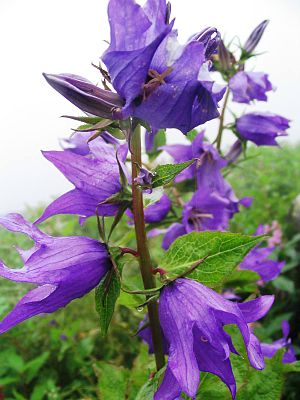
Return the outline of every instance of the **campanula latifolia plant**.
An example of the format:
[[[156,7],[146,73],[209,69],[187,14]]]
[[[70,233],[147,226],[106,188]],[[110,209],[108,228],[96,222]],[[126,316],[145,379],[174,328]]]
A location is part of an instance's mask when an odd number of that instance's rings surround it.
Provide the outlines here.
[[[261,226],[251,235],[230,232],[230,223],[234,216],[252,205],[252,199],[246,196],[239,198],[225,177],[247,157],[247,146],[277,146],[278,137],[286,134],[290,120],[274,113],[255,111],[255,101],[266,101],[272,95],[273,83],[267,73],[248,70],[248,60],[254,57],[268,23],[264,20],[251,34],[243,46],[226,45],[216,27],[205,27],[191,36],[185,44],[180,43],[170,4],[163,0],[149,0],[142,6],[132,0],[108,0],[108,15],[110,30],[109,44],[98,65],[100,85],[96,85],[85,78],[72,74],[43,74],[48,83],[82,112],[69,118],[82,123],[71,136],[63,141],[61,151],[43,151],[43,156],[61,172],[74,187],[47,206],[41,216],[32,224],[16,213],[0,218],[0,224],[9,231],[25,233],[34,241],[31,250],[19,250],[24,264],[21,269],[12,269],[1,263],[0,274],[3,278],[34,285],[0,323],[0,334],[36,314],[51,313],[95,289],[96,310],[99,314],[101,334],[106,335],[116,306],[122,296],[122,304],[145,313],[136,333],[149,347],[149,359],[156,360],[149,368],[149,379],[141,389],[136,399],[168,400],[206,398],[212,375],[225,383],[225,398],[243,398],[245,391],[256,400],[257,393],[252,393],[254,380],[261,382],[261,399],[265,399],[263,372],[252,372],[271,368],[275,361],[281,376],[300,367],[283,367],[295,362],[287,321],[283,325],[283,338],[273,343],[261,343],[255,334],[256,322],[266,315],[276,300],[275,296],[265,291],[265,284],[279,276],[285,262],[274,259],[274,253],[281,240],[280,226]],[[78,215],[81,226],[91,217],[98,232],[98,240],[83,236],[53,237],[43,232],[38,225],[58,214]],[[251,109],[227,122],[229,100],[248,105]],[[214,139],[209,143],[205,133],[205,123],[213,119],[220,121]],[[139,262],[139,284],[130,280],[124,270]],[[173,144],[171,127],[183,132],[181,143]],[[232,148],[226,149],[223,142],[224,134],[234,137]],[[128,235],[118,234],[121,225],[125,224]],[[241,383],[246,368],[248,381]],[[133,335],[128,331],[128,342]]]

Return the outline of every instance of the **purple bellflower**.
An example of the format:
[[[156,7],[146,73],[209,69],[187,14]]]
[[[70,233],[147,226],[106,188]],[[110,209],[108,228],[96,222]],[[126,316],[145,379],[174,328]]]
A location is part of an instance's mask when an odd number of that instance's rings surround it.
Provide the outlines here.
[[[266,112],[265,113],[259,112],[255,112],[253,113],[249,113],[242,116],[236,120],[236,126],[237,132],[240,137],[245,140],[249,140],[253,142],[258,146],[265,145],[274,146],[278,145],[276,138],[280,136],[285,136],[287,135],[286,131],[289,127],[289,120],[279,115],[274,114]]]
[[[176,177],[175,182],[180,182],[189,179],[197,178],[197,189],[212,193],[215,192],[218,196],[222,197],[228,201],[228,209],[230,218],[237,212],[239,203],[245,206],[250,206],[249,201],[243,199],[239,200],[234,193],[233,190],[229,184],[224,178],[221,172],[222,168],[228,165],[228,161],[222,158],[214,146],[204,140],[204,133],[202,130],[195,138],[191,144],[186,145],[182,144],[178,144],[162,146],[161,148],[171,155],[174,160],[179,163],[195,158],[199,160],[187,168]]]
[[[194,194],[190,201],[189,201],[184,205],[182,215],[182,223],[173,223],[166,229],[154,229],[148,233],[150,237],[152,237],[160,234],[164,234],[162,246],[166,251],[175,239],[192,231],[217,230],[225,230],[228,226],[230,215],[228,208],[229,201],[226,198],[219,196],[217,192],[211,192],[206,189],[202,190],[198,189]]]
[[[244,269],[253,271],[259,274],[261,278],[261,284],[268,282],[277,278],[285,264],[285,261],[277,261],[268,258],[273,253],[275,249],[275,245],[279,245],[281,238],[281,231],[277,223],[273,223],[272,227],[260,225],[255,233],[255,236],[259,235],[273,232],[273,235],[268,239],[268,243],[267,247],[263,247],[259,245],[253,248],[246,256],[240,265],[240,269]]]
[[[9,214],[8,216],[0,218],[0,225],[13,232],[20,232],[29,236],[34,242],[34,246],[29,250],[18,249],[25,265],[20,269],[10,269],[0,261],[0,276],[13,281],[33,284],[37,287],[31,290],[18,302],[14,308],[0,323],[0,334],[5,332],[21,322],[41,313],[51,313],[66,305],[74,299],[82,297],[98,285],[101,280],[111,267],[109,256],[105,245],[95,240],[85,237],[51,237],[42,232],[32,224],[28,222],[19,214]]]
[[[92,84],[84,78],[69,74],[54,75],[44,74],[45,78],[52,87],[75,105],[87,113],[109,119],[123,119],[133,116],[146,121],[153,130],[161,128],[178,128],[185,134],[194,127],[219,116],[218,109],[218,101],[222,98],[226,88],[215,83],[211,78],[209,72],[211,64],[207,59],[217,48],[219,41],[219,34],[215,28],[208,28],[188,41],[185,46],[180,46],[177,41],[177,32],[172,30],[174,22],[169,23],[170,10],[165,0],[150,0],[142,7],[133,0],[110,0],[108,10],[111,33],[110,44],[102,58],[109,72],[104,75],[107,81],[112,84],[117,93],[102,89]]]
[[[250,72],[240,71],[231,78],[229,83],[229,87],[233,95],[233,101],[241,103],[249,104],[253,100],[267,101],[266,92],[272,90],[272,85],[268,78],[268,75],[260,72]]]
[[[246,41],[243,47],[243,49],[246,53],[251,54],[255,49],[260,41],[265,30],[269,22],[268,20],[264,20],[255,28]]]
[[[133,100],[140,96],[143,86],[147,79],[151,65],[152,58],[161,42],[172,29],[173,23],[169,24],[169,11],[165,0],[148,0],[143,8],[133,0],[110,0],[108,8],[108,14],[110,25],[110,31],[111,35],[109,47],[103,55],[102,59],[107,66],[109,75],[113,86],[119,95],[126,100],[125,108],[130,107]]]
[[[63,151],[49,151],[43,152],[44,157],[56,166],[63,174],[76,188],[64,194],[49,205],[36,223],[40,223],[50,217],[59,214],[74,214],[86,218],[97,214],[105,216],[114,215],[118,208],[118,204],[103,204],[107,199],[121,190],[121,186],[119,168],[116,157],[119,157],[121,162],[125,160],[127,152],[127,145],[119,146],[117,153],[113,146],[106,143],[100,137],[89,143],[90,154],[83,156],[67,150]]]
[[[283,356],[282,361],[285,364],[292,363],[296,361],[296,357],[295,352],[293,348],[291,340],[289,337],[290,327],[288,321],[283,320],[285,321],[282,321],[282,326],[283,338],[279,339],[272,343],[261,343],[261,345],[262,351],[264,356],[268,358],[272,358],[276,353],[278,350],[283,348],[287,350]]]
[[[140,102],[135,105],[134,116],[139,118],[148,122],[154,131],[161,128],[176,128],[186,133],[195,127],[219,116],[218,110],[218,101],[222,98],[226,88],[213,82],[209,73],[209,69],[210,65],[206,58],[205,53],[208,45],[197,39],[193,38],[184,46],[179,45],[177,38],[177,32],[173,31],[163,40],[152,60],[150,65],[151,79],[144,86],[144,95]]]
[[[265,296],[243,303],[234,302],[227,300],[220,294],[195,281],[188,279],[177,279],[174,283],[167,285],[161,292],[159,304],[159,313],[162,331],[168,350],[169,358],[163,381],[155,395],[153,400],[173,400],[179,398],[182,392],[191,397],[195,398],[200,380],[200,371],[215,374],[227,385],[234,399],[237,390],[229,356],[231,352],[237,354],[230,337],[222,328],[227,324],[236,324],[242,333],[251,367],[258,369],[263,369],[265,365],[263,356],[259,341],[254,335],[248,325],[261,318],[268,312],[274,301],[274,296]],[[148,332],[141,332],[143,338],[151,345],[151,340],[149,328],[145,328]]]

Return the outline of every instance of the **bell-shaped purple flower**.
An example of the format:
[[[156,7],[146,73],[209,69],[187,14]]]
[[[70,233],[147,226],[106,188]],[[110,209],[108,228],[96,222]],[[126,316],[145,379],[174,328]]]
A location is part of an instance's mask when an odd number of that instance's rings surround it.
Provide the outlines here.
[[[285,321],[282,321],[282,326],[283,338],[277,340],[270,344],[271,343],[261,343],[261,345],[262,351],[264,356],[268,358],[272,358],[276,353],[279,350],[283,348],[287,350],[283,356],[282,361],[285,364],[292,363],[296,361],[296,357],[294,349],[292,345],[291,339],[289,338],[290,326],[288,322],[288,321],[283,320]]]
[[[126,100],[126,107],[130,106],[133,100],[142,94],[142,89],[147,79],[148,74],[153,56],[161,42],[171,30],[173,23],[169,24],[168,20],[169,16],[166,0],[147,0],[146,4],[142,7],[133,0],[110,0],[108,8],[111,35],[109,48],[107,49],[102,58],[108,69],[112,84],[119,95]]]
[[[162,42],[154,56],[151,62],[149,79],[144,86],[144,95],[140,102],[136,102],[136,106],[133,114],[137,117],[148,122],[153,130],[164,128],[176,128],[186,133],[195,127],[204,123],[214,118],[218,117],[218,102],[223,96],[225,88],[212,81],[209,72],[209,66],[205,55],[206,47],[202,42],[192,39],[184,46],[179,45],[177,38],[177,32],[172,31]]]
[[[89,143],[90,152],[86,157],[69,151],[50,151],[42,152],[45,158],[55,165],[63,174],[76,188],[62,195],[48,206],[41,217],[35,223],[40,223],[50,217],[59,214],[74,214],[86,218],[97,214],[105,216],[114,215],[118,208],[118,204],[104,204],[105,201],[113,195],[118,193],[121,189],[120,174],[117,159],[116,151],[112,145],[105,143],[103,139],[99,138]],[[126,158],[127,150],[127,145],[119,147],[117,151],[121,161]]]
[[[249,104],[252,100],[267,101],[266,92],[271,91],[273,88],[271,83],[268,78],[267,74],[260,72],[251,72],[239,71],[230,79],[229,83],[229,87],[232,93],[233,97],[233,101],[240,103],[244,103]]]
[[[239,268],[253,271],[259,274],[261,278],[262,283],[268,282],[277,278],[281,272],[285,264],[285,261],[277,261],[269,258],[275,249],[275,244],[280,244],[278,243],[279,237],[281,240],[281,231],[276,223],[272,227],[260,225],[255,233],[255,236],[259,235],[273,232],[273,234],[268,240],[268,244],[266,248],[261,245],[255,247],[246,255]]]
[[[13,281],[33,284],[37,287],[31,290],[18,302],[14,308],[0,323],[0,333],[5,332],[21,322],[41,313],[51,313],[62,307],[66,306],[70,301],[83,296],[96,287],[103,277],[111,267],[109,255],[105,245],[95,240],[85,237],[51,237],[42,232],[32,224],[24,220],[23,216],[16,214],[9,214],[8,216],[0,218],[0,225],[13,232],[20,232],[29,236],[34,242],[32,249],[26,251],[18,249],[25,265],[20,269],[10,269],[0,261],[0,276]]]
[[[164,234],[162,246],[166,251],[175,239],[192,231],[217,230],[223,230],[227,229],[230,216],[228,209],[229,202],[226,198],[219,196],[217,192],[211,192],[205,189],[199,189],[194,194],[190,201],[184,205],[182,215],[182,222],[172,224],[168,229],[157,229],[150,231],[150,236],[155,236],[160,234]]]
[[[169,355],[167,367],[163,381],[154,397],[155,400],[173,400],[180,397],[181,391],[194,399],[200,380],[200,371],[216,374],[228,387],[234,399],[236,392],[236,385],[229,356],[231,352],[237,354],[230,337],[222,328],[227,324],[236,324],[240,330],[244,340],[251,366],[257,369],[263,369],[265,364],[259,341],[252,332],[248,324],[262,318],[268,311],[274,302],[274,296],[265,296],[243,303],[234,302],[227,300],[221,295],[201,284],[189,279],[177,279],[176,281],[168,285],[162,290],[159,303],[159,312],[161,327],[166,341],[169,345],[168,353]]]
[[[265,30],[269,22],[269,20],[264,20],[253,30],[249,37],[246,41],[243,47],[243,49],[246,53],[251,54],[255,49],[260,41]]]
[[[188,234],[190,231],[217,230],[224,230],[228,227],[229,215],[227,209],[228,205],[228,201],[226,198],[219,196],[217,192],[211,192],[204,189],[198,189],[194,194],[191,200],[184,205],[183,213],[183,217],[182,221]]]
[[[289,127],[289,120],[279,115],[265,112],[255,112],[253,113],[249,113],[242,116],[236,120],[236,129],[238,134],[241,138],[245,140],[249,140],[253,142],[258,146],[265,145],[274,146],[278,145],[276,138],[280,136],[285,136],[287,135],[286,131]]]

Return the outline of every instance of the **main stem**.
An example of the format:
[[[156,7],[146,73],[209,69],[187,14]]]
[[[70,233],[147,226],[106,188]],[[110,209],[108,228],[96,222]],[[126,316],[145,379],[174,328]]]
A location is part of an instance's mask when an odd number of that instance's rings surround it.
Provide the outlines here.
[[[143,200],[143,195],[141,190],[135,184],[135,179],[139,172],[139,165],[141,165],[141,140],[140,127],[137,127],[131,135],[131,152],[132,174],[132,185],[133,207],[133,212],[138,253],[139,257],[140,269],[145,289],[150,289],[155,288],[155,281],[152,272],[152,265],[147,242],[147,237],[145,227]],[[148,314],[153,343],[154,352],[157,370],[159,370],[164,366],[165,362],[163,347],[163,342],[159,319],[158,309],[158,305],[156,301],[148,303]]]
[[[225,95],[223,107],[220,117],[219,127],[216,142],[217,149],[220,151],[221,149],[222,133],[223,135],[224,123],[225,113],[229,97],[230,92],[228,88]]]

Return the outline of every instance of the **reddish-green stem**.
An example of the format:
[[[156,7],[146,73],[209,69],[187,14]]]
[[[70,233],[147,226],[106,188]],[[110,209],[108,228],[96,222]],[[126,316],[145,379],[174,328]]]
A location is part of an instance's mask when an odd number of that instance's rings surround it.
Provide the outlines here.
[[[141,273],[145,289],[150,289],[155,288],[155,281],[152,272],[152,265],[148,246],[145,226],[143,202],[143,195],[141,190],[134,183],[139,171],[139,165],[141,165],[141,142],[140,127],[137,127],[131,136],[131,153],[132,175],[133,212],[138,253]],[[157,370],[161,369],[165,363],[163,348],[163,342],[159,319],[158,309],[158,305],[156,301],[148,302],[148,310],[149,322],[152,335],[154,353],[156,362]]]

